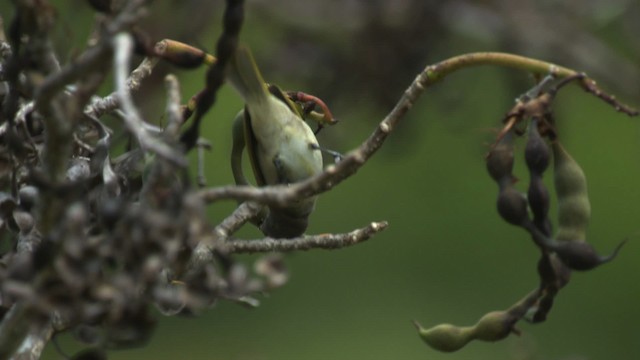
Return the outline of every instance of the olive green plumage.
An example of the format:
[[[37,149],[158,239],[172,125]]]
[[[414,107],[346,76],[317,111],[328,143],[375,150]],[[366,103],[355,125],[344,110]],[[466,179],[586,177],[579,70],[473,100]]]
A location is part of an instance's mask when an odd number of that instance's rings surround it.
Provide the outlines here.
[[[233,137],[234,141],[231,158],[232,171],[237,184],[244,185],[248,183],[242,171],[242,152],[246,146],[248,152],[255,178],[259,186],[282,184],[288,184],[301,181],[321,172],[323,167],[322,158],[314,133],[304,120],[298,109],[277,86],[265,83],[248,49],[240,46],[230,61],[228,78],[232,86],[238,91],[245,101],[245,108],[236,117],[233,127]],[[270,207],[265,219],[260,222],[260,229],[268,236],[290,238],[303,234],[307,227],[308,218],[315,206],[315,197],[301,200],[287,207]]]

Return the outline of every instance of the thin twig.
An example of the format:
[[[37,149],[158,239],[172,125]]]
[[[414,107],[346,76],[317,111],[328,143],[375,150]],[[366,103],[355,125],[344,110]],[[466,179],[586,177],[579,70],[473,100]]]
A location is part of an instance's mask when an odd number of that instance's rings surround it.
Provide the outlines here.
[[[147,78],[152,72],[158,61],[156,58],[145,58],[135,70],[131,72],[130,76],[126,79],[126,85],[129,91],[135,91],[139,89],[143,79]],[[94,117],[98,117],[115,110],[120,106],[120,100],[117,92],[114,92],[105,97],[94,101],[85,111],[86,114]]]
[[[222,237],[227,238],[236,232],[247,222],[259,214],[263,207],[262,205],[252,202],[244,202],[237,207],[231,215],[226,218],[218,225],[214,228],[214,233]]]
[[[261,210],[262,206],[256,203],[250,202],[245,202],[237,207],[232,214],[227,217],[209,233],[204,236],[198,236],[199,241],[192,254],[188,264],[190,268],[198,268],[202,266],[206,263],[212,261],[214,249],[222,250],[223,245],[228,239],[233,234],[237,231],[247,222],[258,214]],[[207,231],[199,221],[199,217],[192,217],[191,222],[195,222],[190,228],[197,229],[201,231]],[[201,200],[197,197],[192,197],[186,204],[201,204]]]
[[[167,103],[166,107],[167,121],[166,131],[172,139],[178,134],[178,131],[182,122],[181,105],[181,94],[178,80],[175,75],[170,74],[165,77],[165,84],[167,91]]]
[[[133,49],[133,39],[128,33],[119,33],[114,38],[114,69],[116,86],[122,109],[125,114],[125,124],[128,130],[135,135],[141,147],[146,150],[149,150],[162,157],[174,164],[181,167],[186,167],[187,163],[186,159],[166,144],[150,135],[144,125],[144,121],[138,111],[131,98],[127,84],[129,60]]]
[[[197,175],[197,184],[199,188],[206,188],[207,182],[205,172],[205,151],[211,150],[211,143],[205,139],[199,138],[196,145],[197,147],[197,156],[198,160]]]
[[[278,239],[266,238],[258,240],[248,240],[232,239],[224,243],[222,250],[229,253],[252,253],[275,252],[281,252],[304,251],[314,249],[337,249],[357,244],[365,241],[388,226],[388,222],[372,222],[370,225],[347,233],[337,234],[323,234],[310,236],[306,236],[290,239]]]
[[[225,78],[225,70],[227,63],[237,48],[238,39],[244,17],[244,0],[227,0],[225,10],[223,17],[223,32],[218,40],[216,48],[217,62],[207,71],[205,87],[198,95],[197,99],[195,116],[191,126],[183,133],[181,141],[185,145],[186,151],[190,151],[195,146],[200,135],[200,124],[204,116],[215,103],[218,89],[223,85]]]

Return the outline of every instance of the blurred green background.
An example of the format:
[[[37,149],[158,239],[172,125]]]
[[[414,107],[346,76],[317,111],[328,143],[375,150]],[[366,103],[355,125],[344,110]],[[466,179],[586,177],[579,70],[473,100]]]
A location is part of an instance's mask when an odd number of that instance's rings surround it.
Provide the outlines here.
[[[593,212],[588,239],[601,253],[609,253],[621,239],[631,239],[616,261],[588,273],[575,273],[570,284],[561,291],[547,322],[540,325],[518,324],[524,335],[493,344],[474,342],[455,354],[442,354],[428,348],[417,335],[411,322],[414,318],[427,327],[445,322],[468,326],[488,311],[505,309],[537,285],[536,264],[538,253],[526,233],[500,220],[495,209],[497,189],[484,169],[484,156],[504,113],[512,107],[514,99],[533,85],[528,75],[506,69],[484,67],[461,71],[426,91],[379,153],[354,176],[320,197],[308,233],[345,232],[373,221],[389,220],[390,228],[364,244],[336,251],[317,250],[287,256],[292,276],[287,286],[261,298],[261,307],[251,310],[224,301],[196,317],[161,318],[153,340],[144,348],[109,353],[112,359],[344,360],[351,359],[528,359],[640,359],[640,288],[637,275],[640,270],[640,213],[634,206],[640,205],[640,135],[637,118],[629,118],[573,86],[562,92],[554,104],[562,142],[587,172]],[[346,153],[366,138],[423,66],[462,53],[477,51],[513,51],[589,72],[605,88],[632,105],[640,107],[640,4],[636,1],[467,1],[447,2],[414,0],[301,2],[280,0],[276,1],[247,1],[245,23],[240,39],[251,47],[266,79],[287,88],[305,91],[325,99],[341,123],[322,132],[318,139],[326,147]],[[212,50],[221,28],[222,1],[166,1],[154,3],[144,26],[156,40],[169,36]],[[207,157],[207,176],[210,187],[232,183],[229,165],[231,120],[243,103],[229,87],[223,88],[204,125],[203,133],[214,145]],[[83,1],[54,2],[59,14],[58,37],[61,49],[71,56],[82,48],[94,17]],[[180,77],[185,100],[202,88],[204,69],[188,72],[163,65],[138,98],[152,120],[163,109],[162,74],[173,71]],[[211,222],[216,223],[235,207],[231,202],[210,207]],[[528,178],[520,151],[515,169],[524,191]],[[64,335],[58,341],[70,353],[80,345]],[[8,23],[12,9],[2,3],[0,13]],[[61,358],[50,345],[43,359]],[[241,236],[259,238],[255,229],[243,229]]]

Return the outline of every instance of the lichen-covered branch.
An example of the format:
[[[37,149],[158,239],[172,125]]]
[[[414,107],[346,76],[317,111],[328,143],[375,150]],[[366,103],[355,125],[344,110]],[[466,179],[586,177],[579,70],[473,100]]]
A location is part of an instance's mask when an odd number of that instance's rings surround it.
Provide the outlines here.
[[[305,251],[315,249],[337,249],[358,244],[367,240],[377,233],[383,230],[388,226],[388,222],[373,222],[367,226],[347,233],[337,234],[330,233],[317,235],[302,236],[298,238],[286,239],[278,239],[266,238],[255,240],[233,239],[228,240],[220,246],[221,250],[227,253],[253,253],[276,252],[282,252]]]

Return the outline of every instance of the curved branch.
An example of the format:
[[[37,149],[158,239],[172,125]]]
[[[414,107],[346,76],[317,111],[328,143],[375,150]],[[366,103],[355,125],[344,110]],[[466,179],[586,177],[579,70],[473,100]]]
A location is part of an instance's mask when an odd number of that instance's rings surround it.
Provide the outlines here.
[[[577,75],[576,71],[547,62],[507,53],[491,52],[482,52],[456,56],[427,67],[418,75],[404,93],[390,113],[383,119],[372,134],[357,148],[346,155],[338,164],[329,166],[321,173],[304,181],[286,186],[282,185],[257,188],[249,186],[232,186],[204,189],[199,193],[203,200],[209,203],[225,199],[232,199],[242,201],[254,201],[268,205],[283,206],[293,201],[315,195],[329,190],[347,178],[356,173],[361,166],[382,146],[387,137],[395,128],[424,91],[430,86],[442,80],[447,76],[458,70],[470,67],[484,65],[494,65],[514,68],[538,74],[551,74],[559,78]],[[594,81],[585,76],[581,81],[583,88],[606,101],[614,99],[597,88]],[[639,114],[638,112],[621,104],[615,103],[616,110],[624,112],[631,116]]]

